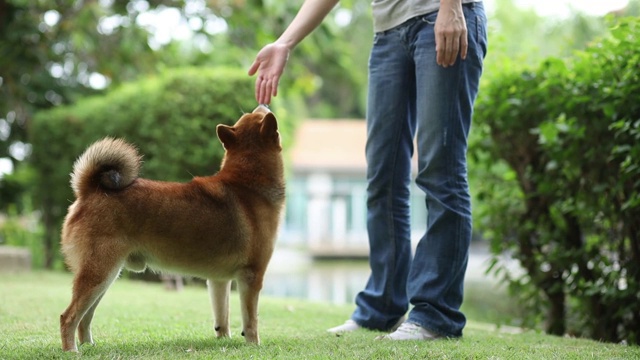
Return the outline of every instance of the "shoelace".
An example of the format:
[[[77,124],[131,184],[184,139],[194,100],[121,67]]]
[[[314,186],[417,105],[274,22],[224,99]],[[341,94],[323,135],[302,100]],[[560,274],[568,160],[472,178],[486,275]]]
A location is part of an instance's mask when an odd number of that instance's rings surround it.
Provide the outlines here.
[[[395,331],[410,334],[420,333],[421,332],[421,328],[417,325],[410,323],[405,322],[400,325],[400,327]]]

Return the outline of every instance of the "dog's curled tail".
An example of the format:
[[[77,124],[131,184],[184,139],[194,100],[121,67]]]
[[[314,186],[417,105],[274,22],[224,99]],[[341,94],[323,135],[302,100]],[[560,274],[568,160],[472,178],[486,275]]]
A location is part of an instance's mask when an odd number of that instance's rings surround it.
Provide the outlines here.
[[[77,199],[92,192],[108,190],[120,190],[130,185],[138,176],[142,158],[135,147],[120,139],[109,138],[105,138],[94,143],[78,158],[74,164],[71,176],[71,185]]]

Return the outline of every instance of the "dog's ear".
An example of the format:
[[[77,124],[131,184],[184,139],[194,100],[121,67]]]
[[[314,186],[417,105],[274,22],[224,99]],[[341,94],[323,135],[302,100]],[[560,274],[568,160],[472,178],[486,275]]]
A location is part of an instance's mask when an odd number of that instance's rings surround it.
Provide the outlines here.
[[[279,141],[278,125],[275,116],[270,112],[265,115],[262,121],[261,130],[261,135],[266,138],[277,140]]]
[[[233,146],[236,142],[235,129],[227,125],[219,124],[216,128],[218,138],[222,143],[226,150]]]

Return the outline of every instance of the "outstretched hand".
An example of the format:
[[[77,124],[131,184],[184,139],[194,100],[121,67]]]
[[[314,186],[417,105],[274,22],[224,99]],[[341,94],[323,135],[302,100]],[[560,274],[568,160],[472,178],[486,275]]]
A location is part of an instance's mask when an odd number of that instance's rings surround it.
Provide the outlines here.
[[[467,55],[468,42],[467,37],[467,28],[461,4],[457,2],[454,4],[441,2],[441,7],[437,16],[435,26],[436,48],[437,56],[436,60],[438,65],[445,67],[452,66],[457,59],[459,53],[463,61]]]
[[[255,85],[255,95],[256,99],[259,104],[270,104],[272,96],[277,96],[279,80],[283,72],[289,56],[290,50],[284,45],[273,43],[263,47],[257,55],[255,60],[248,71],[249,75],[258,74]]]

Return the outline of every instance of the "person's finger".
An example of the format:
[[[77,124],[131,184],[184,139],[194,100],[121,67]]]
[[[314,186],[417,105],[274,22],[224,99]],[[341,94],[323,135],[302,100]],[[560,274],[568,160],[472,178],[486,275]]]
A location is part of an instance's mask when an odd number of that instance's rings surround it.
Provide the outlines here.
[[[257,102],[260,103],[262,98],[261,95],[261,89],[260,91],[261,85],[261,78],[259,75],[256,79],[255,84],[255,97]]]
[[[451,54],[452,50],[452,46],[451,39],[446,36],[443,36],[442,56],[442,60],[441,64],[443,67],[447,67],[450,65],[452,56]]]
[[[261,93],[260,104],[270,104],[273,89],[272,88],[272,81],[274,81],[270,78],[263,78],[261,89]]]
[[[276,77],[272,79],[271,88],[271,96],[275,97],[276,96],[277,96],[279,82],[279,78],[277,77]]]
[[[248,75],[253,76],[256,72],[258,70],[260,63],[257,58],[256,58],[250,67],[248,71]]]
[[[459,43],[459,38],[455,37],[449,39],[448,45],[449,47],[447,51],[448,61],[448,65],[450,66],[454,65],[456,60],[459,53],[460,44]]]
[[[466,31],[461,35],[460,52],[460,56],[462,60],[466,59],[468,50],[468,44],[467,33]]]
[[[263,86],[263,91],[262,96],[263,96],[261,104],[268,104],[270,101],[271,94],[272,90],[271,83],[271,79],[265,79]]]
[[[260,81],[259,92],[258,103],[263,104],[268,104],[269,102],[269,92],[267,89],[267,81],[265,78],[261,77]]]
[[[263,86],[262,94],[262,98],[260,102],[260,104],[270,104],[271,97],[269,89],[268,90],[266,86],[267,85]]]
[[[445,66],[444,62],[445,58],[445,40],[444,36],[440,33],[436,32],[436,61],[438,65]]]
[[[449,41],[445,35],[444,37],[442,49],[443,56],[442,65],[445,67],[449,66],[450,59],[450,55],[449,54],[451,50],[450,46]]]

